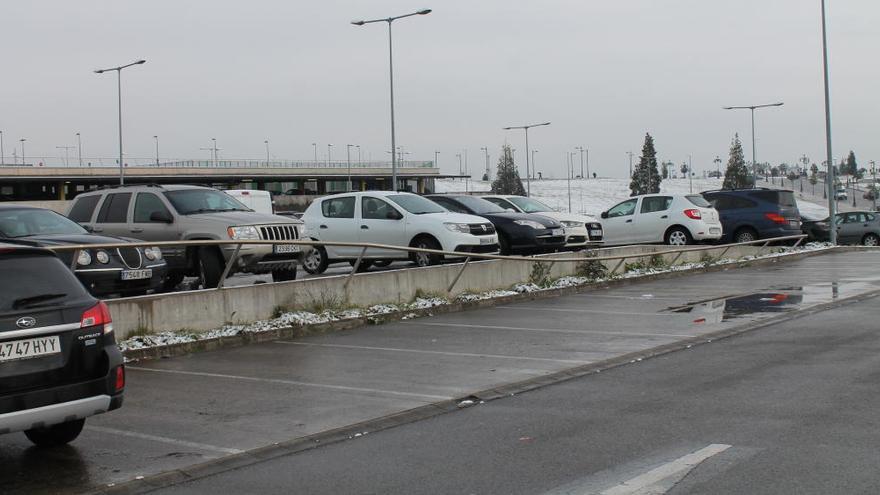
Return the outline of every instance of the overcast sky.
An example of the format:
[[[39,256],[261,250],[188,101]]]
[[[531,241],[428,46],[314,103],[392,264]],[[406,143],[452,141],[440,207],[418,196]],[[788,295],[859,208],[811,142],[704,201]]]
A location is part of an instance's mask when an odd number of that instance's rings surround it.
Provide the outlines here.
[[[517,149],[517,162],[523,167],[525,145],[522,132],[502,132],[502,126],[551,121],[553,125],[530,131],[530,146],[537,152],[537,168],[546,174],[564,176],[566,153],[578,146],[589,148],[591,168],[604,176],[625,176],[629,151],[639,152],[646,132],[653,134],[660,158],[681,163],[692,153],[695,170],[713,169],[716,154],[726,160],[731,137],[740,132],[747,157],[751,155],[749,111],[723,111],[721,106],[784,102],[786,106],[757,113],[758,161],[793,162],[804,154],[820,164],[825,153],[819,0],[433,0],[422,3],[388,0],[253,1],[199,0],[82,0],[4,1],[0,23],[3,68],[0,89],[0,122],[7,158],[24,137],[27,156],[61,156],[81,132],[85,157],[111,157],[117,153],[116,76],[91,72],[145,58],[148,63],[123,71],[124,150],[130,158],[154,156],[154,134],[159,136],[161,157],[209,158],[210,138],[216,137],[221,158],[265,159],[264,141],[268,138],[273,159],[312,159],[314,141],[322,161],[331,142],[333,160],[344,159],[346,143],[361,145],[364,159],[387,159],[389,146],[387,25],[351,26],[351,19],[385,17],[431,7],[434,13],[394,22],[395,97],[398,141],[413,159],[432,160],[437,149],[444,172],[458,172],[457,154],[466,152],[473,173],[485,166],[481,147],[488,147],[493,168],[505,139]],[[878,92],[880,4],[877,0],[829,0],[834,157],[854,149],[862,165],[880,157],[880,96]]]

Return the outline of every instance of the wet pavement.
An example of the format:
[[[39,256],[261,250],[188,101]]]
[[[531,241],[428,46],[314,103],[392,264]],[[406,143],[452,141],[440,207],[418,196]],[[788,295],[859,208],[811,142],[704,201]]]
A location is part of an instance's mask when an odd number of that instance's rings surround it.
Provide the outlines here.
[[[774,265],[635,283],[626,286],[394,323],[290,341],[281,341],[130,365],[124,408],[89,420],[81,437],[68,448],[48,452],[30,447],[22,434],[0,436],[0,483],[3,493],[72,493],[178,468],[448,399],[465,397],[476,391],[528,379],[705,334],[803,308],[880,289],[880,251],[826,254]]]

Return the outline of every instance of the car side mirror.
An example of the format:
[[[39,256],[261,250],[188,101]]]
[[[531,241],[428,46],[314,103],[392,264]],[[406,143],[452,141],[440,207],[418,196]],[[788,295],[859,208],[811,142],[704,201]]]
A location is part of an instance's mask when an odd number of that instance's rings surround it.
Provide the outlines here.
[[[149,218],[150,222],[155,222],[166,223],[168,224],[173,223],[173,219],[170,214],[166,211],[155,211],[151,213]]]
[[[607,211],[603,211],[601,214],[601,218],[603,219],[607,219],[609,216]]]
[[[517,213],[515,212],[517,211],[512,208],[506,208],[505,211],[508,212]]]

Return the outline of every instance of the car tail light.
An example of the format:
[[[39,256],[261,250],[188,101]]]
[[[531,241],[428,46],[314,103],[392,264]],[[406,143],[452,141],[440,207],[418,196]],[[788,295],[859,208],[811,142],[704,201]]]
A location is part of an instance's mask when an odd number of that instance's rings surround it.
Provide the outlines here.
[[[785,224],[789,222],[782,216],[777,213],[765,213],[765,217],[773,222],[777,224]]]
[[[697,209],[686,209],[683,213],[688,217],[692,219],[701,219],[702,217],[701,211]]]
[[[114,388],[117,392],[122,390],[125,386],[125,370],[123,365],[121,365],[116,368],[115,377],[115,381]]]
[[[109,309],[105,303],[102,301],[96,305],[84,312],[81,319],[81,328],[94,327],[92,326],[103,325],[105,334],[109,333],[113,331],[112,320]]]

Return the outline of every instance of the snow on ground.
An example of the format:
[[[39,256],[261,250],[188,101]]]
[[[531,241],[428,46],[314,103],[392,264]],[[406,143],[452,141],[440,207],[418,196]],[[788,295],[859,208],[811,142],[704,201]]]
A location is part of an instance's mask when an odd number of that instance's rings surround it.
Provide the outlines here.
[[[630,197],[629,180],[621,179],[597,178],[599,179],[571,179],[571,211],[598,217],[601,212]],[[560,179],[531,180],[531,196],[561,211],[569,211],[569,190],[568,181]],[[661,182],[661,193],[680,194],[698,193],[704,191],[721,189],[723,179],[712,179],[694,178],[692,183],[686,179],[666,179]],[[491,182],[472,180],[466,181],[451,179],[439,179],[435,181],[437,193],[456,192],[473,191],[489,193],[491,186]],[[827,207],[800,198],[798,205],[802,212],[816,216],[827,216]]]

